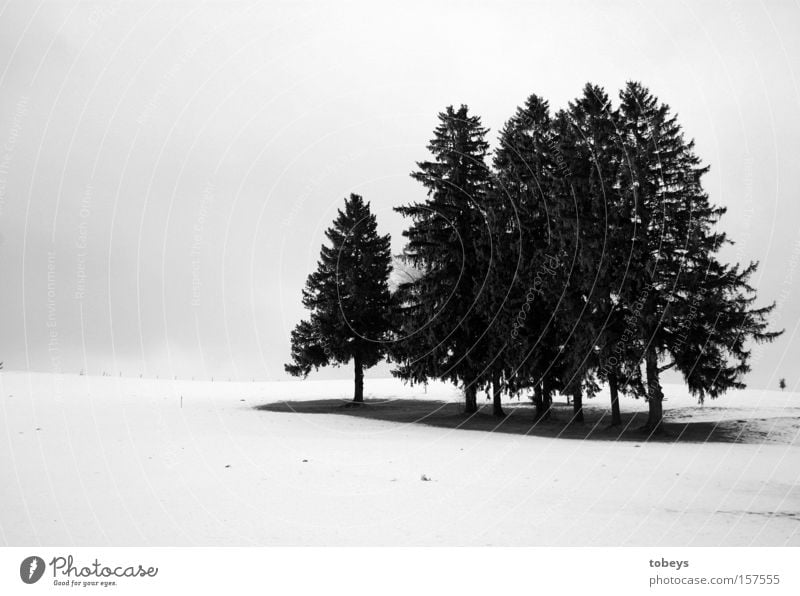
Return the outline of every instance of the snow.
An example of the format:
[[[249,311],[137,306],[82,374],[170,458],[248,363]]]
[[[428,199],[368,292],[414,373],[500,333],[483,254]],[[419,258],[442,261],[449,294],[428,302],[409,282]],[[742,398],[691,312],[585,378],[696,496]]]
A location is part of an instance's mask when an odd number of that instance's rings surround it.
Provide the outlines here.
[[[594,545],[800,545],[800,439],[800,395],[787,392],[739,391],[700,406],[679,387],[667,387],[665,408],[676,431],[670,439],[649,441],[632,428],[621,437],[594,423],[607,408],[607,394],[587,401],[587,424],[577,429],[563,428],[568,406],[557,402],[557,423],[530,428],[530,407],[523,401],[506,404],[511,416],[501,424],[484,413],[467,422],[449,402],[461,399],[456,388],[440,384],[410,388],[393,379],[366,379],[366,398],[380,401],[362,408],[345,408],[318,400],[349,399],[353,385],[344,381],[241,383],[175,381],[1,372],[0,539],[6,545]],[[646,403],[624,399],[623,412],[646,411]]]

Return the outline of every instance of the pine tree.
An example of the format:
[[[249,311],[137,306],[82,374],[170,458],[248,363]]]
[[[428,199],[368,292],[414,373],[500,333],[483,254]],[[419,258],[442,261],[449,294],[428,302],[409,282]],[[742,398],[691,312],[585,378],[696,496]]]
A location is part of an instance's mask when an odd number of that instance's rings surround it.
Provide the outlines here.
[[[501,403],[503,393],[515,394],[531,386],[522,372],[528,364],[523,354],[525,342],[519,337],[536,295],[527,296],[525,281],[531,277],[530,263],[543,254],[540,230],[534,231],[535,226],[543,227],[546,210],[542,208],[542,189],[533,171],[537,167],[533,135],[547,131],[547,104],[534,95],[529,98],[525,106],[518,108],[515,114],[506,124],[500,134],[500,145],[494,155],[494,175],[487,202],[486,215],[487,228],[477,255],[484,270],[488,271],[488,280],[481,289],[477,307],[484,315],[488,329],[479,349],[488,356],[486,366],[489,371],[487,387],[492,389],[494,415],[504,416]]]
[[[620,189],[635,208],[631,219],[634,227],[629,272],[630,280],[623,298],[632,312],[645,364],[649,413],[646,428],[653,432],[660,431],[663,418],[663,395],[659,373],[674,366],[682,372],[692,392],[702,398],[707,394],[713,397],[732,387],[743,387],[742,376],[749,370],[747,340],[772,341],[780,334],[767,329],[767,316],[774,306],[754,308],[755,291],[747,282],[758,264],[753,263],[743,268],[721,264],[716,255],[722,245],[728,241],[724,233],[714,230],[725,209],[711,204],[700,180],[708,170],[694,152],[694,142],[685,140],[676,116],[640,83],[630,82],[621,93],[620,115],[625,157],[620,179]]]
[[[501,145],[516,146],[513,151],[498,151],[499,179],[527,179],[528,201],[535,206],[531,216],[524,219],[529,254],[527,278],[535,296],[528,295],[531,317],[525,316],[525,330],[534,343],[529,346],[537,412],[543,412],[546,392],[538,379],[546,380],[550,391],[556,389],[572,397],[574,422],[583,422],[583,396],[598,391],[593,372],[598,368],[597,343],[605,317],[601,297],[606,295],[608,267],[606,217],[607,203],[605,178],[612,173],[600,167],[600,160],[606,160],[612,130],[605,112],[607,98],[601,89],[587,84],[583,96],[551,118],[547,117],[546,104],[534,95],[509,123],[501,139]]]
[[[326,233],[330,245],[322,245],[317,270],[308,276],[302,299],[303,304],[311,313],[309,318],[300,322],[291,333],[291,363],[284,366],[289,374],[304,377],[321,366],[346,364],[352,359],[354,368],[354,402],[363,402],[363,381],[364,369],[376,365],[385,355],[391,329],[391,297],[388,283],[391,270],[390,237],[378,235],[376,218],[361,196],[352,193]]]
[[[572,305],[580,310],[561,317],[575,325],[573,345],[569,352],[573,374],[582,375],[587,388],[594,389],[593,374],[608,382],[611,396],[612,426],[622,424],[618,393],[642,391],[640,368],[637,362],[642,349],[634,337],[628,337],[626,321],[632,313],[620,296],[625,295],[628,282],[627,268],[630,256],[630,241],[634,231],[632,214],[635,206],[620,189],[620,172],[624,162],[620,132],[618,128],[619,115],[603,88],[587,82],[581,96],[570,104],[566,114],[568,123],[565,152],[570,156],[570,192],[563,195],[568,204],[575,204],[574,211],[561,219],[567,224],[568,233],[560,235],[567,241],[567,247],[575,245],[577,275],[570,280],[568,296],[573,296]],[[578,396],[580,385],[573,382],[575,415],[580,418]]]
[[[502,271],[499,276],[505,282],[492,284],[500,298],[494,302],[502,305],[502,336],[507,339],[503,355],[507,370],[507,389],[514,394],[532,388],[537,420],[547,416],[552,392],[558,384],[555,364],[558,351],[553,297],[561,262],[553,230],[556,220],[554,213],[553,182],[559,167],[554,150],[554,136],[548,102],[533,93],[502,128],[493,164],[496,172],[495,190],[504,200],[494,202],[503,207],[497,219],[506,239],[498,242],[499,265]]]
[[[570,104],[567,110],[559,112],[554,120],[554,149],[560,166],[553,185],[556,222],[554,228],[559,257],[563,264],[553,298],[555,310],[559,349],[557,359],[561,377],[561,392],[572,397],[574,422],[583,422],[583,393],[593,395],[597,389],[593,374],[597,363],[595,350],[600,324],[596,293],[603,281],[604,203],[602,180],[598,178],[593,160],[593,111],[598,111],[598,100],[590,95]]]
[[[458,110],[449,107],[439,115],[439,124],[428,147],[433,159],[417,163],[418,169],[411,176],[422,183],[429,193],[426,201],[395,208],[397,212],[413,221],[404,234],[408,241],[404,251],[404,259],[419,272],[419,277],[400,285],[396,294],[399,312],[399,340],[394,346],[392,357],[399,363],[393,374],[413,382],[427,382],[431,377],[461,383],[465,393],[466,413],[477,412],[477,390],[485,378],[485,355],[478,347],[488,331],[485,313],[476,304],[489,271],[478,257],[487,225],[486,218],[487,197],[491,186],[490,173],[485,162],[488,145],[485,138],[487,132],[479,117],[471,115],[463,104]]]

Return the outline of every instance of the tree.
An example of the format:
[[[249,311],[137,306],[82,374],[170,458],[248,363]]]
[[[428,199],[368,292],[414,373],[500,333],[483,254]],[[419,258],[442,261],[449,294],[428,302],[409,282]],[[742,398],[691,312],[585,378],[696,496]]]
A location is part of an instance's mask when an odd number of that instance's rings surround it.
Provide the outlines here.
[[[528,372],[532,377],[538,418],[545,412],[546,394],[556,388],[572,398],[574,422],[583,422],[583,394],[597,391],[594,373],[598,366],[597,344],[606,315],[604,307],[608,301],[609,256],[607,252],[607,220],[608,200],[617,161],[611,159],[614,128],[606,112],[607,97],[600,87],[586,85],[583,96],[550,119],[546,102],[533,95],[504,128],[495,162],[499,181],[519,198],[520,209],[527,268],[522,275],[530,289],[521,308],[523,324],[516,330],[525,332],[528,352],[523,359],[529,362]]]
[[[463,384],[466,413],[477,412],[477,391],[483,379],[485,354],[478,347],[487,332],[485,312],[478,308],[477,301],[488,275],[488,269],[478,257],[486,231],[486,204],[491,182],[485,160],[488,147],[485,137],[487,132],[478,116],[470,115],[467,106],[463,105],[456,111],[451,105],[439,115],[439,123],[428,146],[432,160],[420,162],[412,177],[423,184],[428,195],[425,201],[396,208],[397,212],[413,221],[403,233],[407,240],[403,258],[420,273],[417,278],[400,284],[397,291],[399,339],[393,349],[392,358],[399,363],[393,374],[414,383],[436,378]]]
[[[567,232],[561,234],[575,273],[569,280],[566,305],[574,310],[558,318],[570,324],[569,335],[572,347],[568,352],[569,369],[576,378],[572,384],[575,417],[581,420],[581,378],[586,389],[591,393],[595,388],[593,373],[608,383],[611,396],[612,426],[621,425],[619,392],[636,394],[642,391],[640,367],[637,362],[642,350],[639,343],[627,333],[631,309],[619,297],[626,294],[631,242],[634,231],[634,205],[631,195],[623,193],[620,184],[620,174],[624,159],[618,122],[619,114],[602,87],[587,82],[581,96],[569,104],[564,120],[562,140],[569,173],[567,192],[562,192],[561,199],[564,204],[561,221]]]
[[[506,385],[509,392],[515,394],[532,388],[537,420],[548,416],[551,393],[556,385],[554,364],[557,351],[552,288],[561,263],[552,231],[555,223],[552,187],[558,168],[553,149],[552,121],[547,101],[533,93],[506,123],[501,131],[493,162],[496,173],[495,192],[500,198],[494,201],[496,226],[502,233],[497,244],[499,275],[503,282],[489,285],[495,290],[495,308],[502,312],[499,334],[505,339],[503,357],[506,369]]]
[[[597,390],[594,373],[598,366],[598,355],[596,349],[604,319],[608,280],[606,212],[608,208],[604,178],[611,170],[601,168],[600,160],[606,161],[609,130],[605,115],[607,98],[600,87],[586,85],[583,96],[568,105],[568,109],[558,113],[554,121],[554,146],[560,165],[560,174],[554,178],[553,191],[556,219],[555,236],[560,258],[564,264],[556,290],[559,296],[553,296],[559,340],[558,360],[562,378],[561,392],[572,397],[574,422],[583,422],[583,394],[593,395]]]
[[[391,329],[391,298],[388,282],[391,269],[390,237],[378,235],[376,218],[361,196],[352,193],[325,234],[330,244],[322,246],[316,271],[309,275],[303,293],[302,303],[311,313],[309,318],[300,322],[291,333],[291,363],[284,366],[289,374],[304,377],[321,366],[346,364],[352,359],[354,368],[354,402],[363,402],[363,370],[377,364],[385,355]]]
[[[526,373],[530,364],[526,356],[528,334],[522,329],[529,313],[541,314],[541,309],[531,310],[532,302],[539,297],[528,293],[526,282],[533,279],[532,263],[544,254],[544,230],[547,226],[542,183],[542,155],[536,155],[543,147],[543,135],[549,131],[548,104],[533,94],[505,125],[500,134],[500,144],[493,156],[494,174],[487,201],[486,214],[487,227],[477,254],[482,268],[488,272],[488,281],[481,289],[478,305],[490,329],[478,348],[486,355],[495,415],[504,416],[501,401],[503,392],[515,394],[531,386]],[[542,408],[538,407],[537,414],[542,416]]]
[[[767,330],[767,316],[774,306],[754,308],[755,291],[747,282],[757,266],[755,262],[743,268],[719,263],[717,252],[728,241],[724,233],[716,231],[716,224],[726,209],[711,204],[700,180],[708,170],[694,152],[694,142],[685,140],[676,116],[640,83],[630,82],[620,94],[620,124],[624,157],[619,186],[626,203],[634,205],[629,276],[622,298],[631,310],[636,339],[642,346],[647,382],[648,418],[645,428],[652,432],[660,432],[663,419],[663,394],[659,377],[664,370],[675,367],[682,373],[691,391],[702,399],[706,394],[715,397],[729,388],[743,387],[742,376],[749,371],[747,340],[772,341],[781,333]]]
[[[779,386],[782,392],[786,387],[786,382],[784,378],[781,378],[779,382]],[[2,365],[2,363],[1,362],[0,365],[0,369]]]

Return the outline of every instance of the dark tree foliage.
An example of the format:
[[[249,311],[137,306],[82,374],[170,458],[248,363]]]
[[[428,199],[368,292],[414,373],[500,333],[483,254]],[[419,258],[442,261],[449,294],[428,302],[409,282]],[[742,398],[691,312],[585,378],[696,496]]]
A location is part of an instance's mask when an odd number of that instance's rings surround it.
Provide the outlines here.
[[[676,116],[640,83],[630,82],[620,94],[620,125],[623,135],[624,162],[621,171],[620,189],[634,206],[632,246],[627,288],[624,299],[633,308],[647,376],[647,396],[649,404],[648,431],[659,431],[663,418],[660,373],[674,366],[683,373],[691,391],[702,399],[707,394],[713,397],[730,388],[742,387],[742,376],[749,370],[746,340],[771,341],[781,332],[768,331],[767,316],[774,306],[754,308],[755,293],[748,280],[756,268],[755,262],[743,268],[721,264],[716,254],[728,238],[715,228],[725,209],[711,204],[701,185],[701,178],[708,170],[694,152],[694,142],[685,140]]]
[[[482,375],[478,383],[492,398],[494,415],[501,417],[505,415],[502,406],[502,396],[505,390],[510,372],[507,359],[508,336],[505,321],[505,308],[514,278],[512,270],[520,264],[515,242],[512,237],[516,232],[508,226],[509,206],[504,195],[492,185],[488,194],[485,212],[485,228],[479,236],[476,257],[480,259],[479,268],[487,273],[476,288],[476,313],[482,314],[485,329],[472,352],[475,363],[481,365]]]
[[[496,192],[505,200],[496,202],[505,207],[498,218],[504,231],[507,245],[498,247],[498,253],[510,255],[497,264],[506,283],[494,286],[509,290],[502,307],[502,334],[505,341],[503,357],[507,370],[507,387],[510,393],[533,389],[537,418],[546,417],[551,394],[557,384],[556,356],[557,352],[554,289],[561,262],[558,254],[559,244],[553,236],[554,214],[553,186],[558,166],[554,151],[553,125],[547,101],[532,94],[502,128],[493,164],[496,172]]]
[[[522,353],[536,324],[543,328],[541,320],[527,321],[529,312],[543,313],[543,308],[532,308],[533,303],[541,300],[541,291],[529,291],[533,280],[529,270],[531,261],[543,259],[548,241],[545,187],[548,183],[544,180],[545,138],[549,131],[548,104],[533,95],[501,129],[500,145],[494,155],[494,179],[488,196],[487,215],[487,230],[477,256],[489,273],[489,280],[480,294],[478,306],[490,319],[490,332],[484,336],[480,349],[487,354],[494,413],[502,416],[501,397],[504,392],[513,395],[531,386],[528,373],[540,361],[526,358]],[[537,411],[542,415],[542,406]]]
[[[562,202],[567,207],[560,220],[566,232],[560,235],[564,240],[568,255],[574,255],[573,274],[568,281],[566,305],[574,310],[564,312],[563,320],[574,322],[575,328],[569,330],[567,367],[573,377],[571,383],[576,418],[581,420],[580,397],[582,386],[591,394],[596,388],[594,377],[607,381],[611,392],[612,426],[621,424],[619,392],[634,392],[641,389],[640,369],[637,360],[641,350],[634,338],[626,336],[627,321],[632,311],[619,298],[626,294],[634,206],[621,190],[619,181],[624,155],[618,125],[619,117],[605,90],[588,82],[581,97],[570,103],[564,118],[566,124],[562,139],[569,166],[568,192],[562,193]]]
[[[591,130],[584,130],[591,125],[592,109],[598,110],[597,99],[589,96],[572,103],[567,110],[558,113],[554,121],[554,148],[559,166],[553,184],[556,223],[554,227],[559,259],[563,265],[559,270],[558,283],[553,286],[558,342],[558,366],[561,378],[561,391],[573,398],[573,422],[583,422],[583,392],[593,394],[597,387],[593,377],[596,360],[594,348],[599,332],[599,310],[596,303],[596,292],[602,278],[604,233],[603,226],[604,212],[602,180],[595,175],[592,160]]]
[[[397,212],[413,221],[404,234],[407,240],[403,258],[420,273],[417,278],[401,284],[397,290],[399,339],[391,356],[399,363],[393,374],[413,382],[423,382],[435,378],[461,383],[464,388],[467,413],[477,411],[477,389],[486,380],[485,351],[480,349],[480,342],[487,332],[487,313],[478,307],[478,297],[487,280],[488,269],[478,255],[482,249],[487,228],[487,200],[491,186],[490,173],[485,162],[488,146],[485,137],[487,131],[477,116],[470,115],[467,107],[462,105],[459,109],[448,108],[439,115],[439,123],[428,146],[432,160],[420,162],[412,177],[422,183],[428,194],[427,200],[396,208]]]
[[[721,265],[712,254],[707,256],[708,264],[699,266],[694,287],[688,293],[674,295],[670,308],[681,313],[676,324],[674,314],[669,317],[670,353],[672,360],[658,370],[675,366],[682,374],[691,392],[702,400],[707,396],[714,398],[732,388],[746,388],[742,378],[750,371],[749,363],[751,352],[746,346],[748,339],[758,343],[774,341],[783,331],[769,331],[767,317],[774,308],[774,304],[763,307],[755,307],[755,289],[748,283],[758,264],[752,263],[742,269],[739,265]]]
[[[317,270],[309,275],[303,294],[303,305],[311,311],[309,318],[300,322],[291,333],[291,363],[284,366],[287,372],[296,376],[305,376],[322,366],[346,364],[352,359],[354,367],[354,402],[363,402],[363,370],[375,365],[385,356],[391,329],[391,298],[388,281],[391,270],[390,237],[378,235],[376,218],[360,195],[351,194],[326,233],[329,245],[322,245]]]

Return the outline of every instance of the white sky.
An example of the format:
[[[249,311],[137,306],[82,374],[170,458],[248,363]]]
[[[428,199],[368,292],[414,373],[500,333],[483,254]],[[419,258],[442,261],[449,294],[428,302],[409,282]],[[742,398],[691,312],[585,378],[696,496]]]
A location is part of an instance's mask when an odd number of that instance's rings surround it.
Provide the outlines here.
[[[750,385],[775,387],[783,375],[792,388],[799,382],[800,186],[800,80],[800,5],[794,2],[453,2],[187,3],[170,2],[78,3],[23,0],[2,5],[0,16],[0,356],[7,369],[121,371],[126,375],[283,378],[290,330],[303,315],[299,291],[317,259],[322,234],[348,192],[364,194],[399,251],[404,223],[390,208],[425,196],[422,188],[407,175],[422,158],[439,111],[449,104],[467,103],[495,133],[532,91],[561,108],[589,81],[603,85],[613,98],[627,79],[641,80],[678,112],[687,135],[696,139],[698,154],[713,167],[705,182],[713,200],[730,208],[721,225],[738,244],[727,251],[730,259],[762,261],[755,280],[762,302],[779,300],[775,323],[788,331],[777,343],[758,352]],[[350,376],[349,368],[319,375]]]

